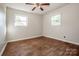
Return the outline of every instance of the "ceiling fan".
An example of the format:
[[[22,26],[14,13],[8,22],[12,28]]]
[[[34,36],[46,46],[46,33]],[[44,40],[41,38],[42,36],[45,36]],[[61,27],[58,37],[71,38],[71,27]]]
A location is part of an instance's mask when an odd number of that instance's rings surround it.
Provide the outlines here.
[[[34,7],[32,9],[33,12],[37,7],[40,8],[41,11],[44,11],[43,6],[49,6],[51,4],[49,3],[24,3],[27,5],[33,5]]]

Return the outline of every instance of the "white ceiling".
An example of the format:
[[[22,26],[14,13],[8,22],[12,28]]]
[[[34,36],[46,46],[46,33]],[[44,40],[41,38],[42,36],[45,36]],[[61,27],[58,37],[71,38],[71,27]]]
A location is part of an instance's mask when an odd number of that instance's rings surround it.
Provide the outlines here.
[[[27,5],[24,3],[6,3],[5,5],[11,8],[12,8],[16,9],[21,10],[32,13],[43,14],[52,10],[52,11],[56,9],[64,6],[68,4],[66,3],[49,3],[51,4],[47,7],[43,7],[44,11],[42,11],[38,8],[36,8],[33,12],[32,10],[33,6],[31,5]]]

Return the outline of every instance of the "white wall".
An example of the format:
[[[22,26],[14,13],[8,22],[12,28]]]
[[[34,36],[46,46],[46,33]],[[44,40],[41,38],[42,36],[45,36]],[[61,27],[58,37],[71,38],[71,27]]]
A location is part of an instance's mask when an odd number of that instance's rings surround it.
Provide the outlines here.
[[[43,27],[43,35],[46,36],[53,38],[59,39],[65,41],[74,42],[75,43],[79,43],[79,4],[68,4],[70,5],[66,5],[66,6],[59,9],[57,9],[48,13],[45,15],[44,14],[43,20],[43,24],[44,22]],[[51,16],[52,16],[57,14],[61,14],[62,20],[62,22],[61,26],[52,26],[51,23]],[[63,37],[66,36],[66,38]]]
[[[8,41],[13,41],[11,40],[15,41],[21,39],[32,37],[33,37],[37,36],[42,35],[54,38],[61,40],[70,42],[75,43],[79,43],[79,31],[78,33],[79,27],[79,22],[78,24],[79,20],[78,21],[79,17],[79,4],[68,4],[70,5],[66,5],[66,6],[59,9],[57,9],[53,11],[49,12],[46,14],[42,16],[42,15],[33,14],[22,11],[9,8],[7,8],[7,37]],[[28,16],[29,17],[28,26],[26,27],[15,27],[14,24],[14,14],[16,14],[16,13]],[[62,18],[62,22],[61,26],[52,26],[51,23],[51,17],[52,15],[56,15],[57,14],[61,14]],[[66,38],[63,37],[66,36]]]
[[[6,42],[6,18],[5,20],[6,16],[6,7],[0,4],[0,55],[1,53],[3,48]]]
[[[14,41],[22,39],[26,38],[25,39],[32,37],[34,37],[42,35],[42,16],[40,15],[28,13],[23,11],[17,10],[11,8],[7,8],[7,37],[8,41]],[[29,16],[28,17],[28,25],[23,27],[15,27],[14,24],[15,16],[13,15],[18,14]]]

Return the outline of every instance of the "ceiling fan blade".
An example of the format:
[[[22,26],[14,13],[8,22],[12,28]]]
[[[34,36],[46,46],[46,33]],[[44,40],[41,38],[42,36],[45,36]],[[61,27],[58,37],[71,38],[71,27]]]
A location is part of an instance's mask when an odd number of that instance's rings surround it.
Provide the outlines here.
[[[50,3],[43,3],[40,5],[50,5]]]
[[[34,5],[34,3],[24,3],[27,5]]]
[[[45,10],[44,9],[40,7],[41,11]]]
[[[37,8],[35,7],[31,10],[33,11]]]

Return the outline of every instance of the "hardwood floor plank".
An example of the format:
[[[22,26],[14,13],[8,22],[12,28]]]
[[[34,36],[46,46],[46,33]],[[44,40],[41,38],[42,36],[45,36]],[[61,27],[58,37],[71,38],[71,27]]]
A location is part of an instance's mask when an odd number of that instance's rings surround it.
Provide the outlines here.
[[[9,42],[6,47],[5,52],[4,50],[3,56],[79,56],[79,46],[77,45],[72,44],[57,40],[54,39],[41,36],[41,37],[30,39],[24,40],[13,42]]]

